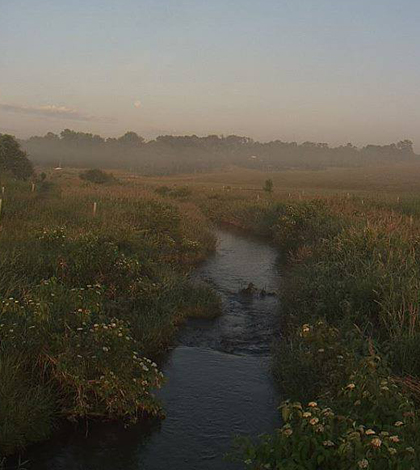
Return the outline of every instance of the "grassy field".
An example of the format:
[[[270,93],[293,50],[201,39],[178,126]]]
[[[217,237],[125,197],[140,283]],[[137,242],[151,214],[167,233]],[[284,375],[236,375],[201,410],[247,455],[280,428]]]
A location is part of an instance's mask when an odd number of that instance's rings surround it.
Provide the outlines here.
[[[273,374],[287,401],[282,404],[284,426],[274,436],[266,436],[258,443],[245,440],[238,444],[238,456],[248,468],[313,469],[411,469],[419,466],[420,336],[420,262],[417,251],[420,238],[420,194],[417,188],[420,166],[400,165],[393,167],[269,173],[233,169],[225,172],[156,178],[114,172],[116,179],[109,184],[94,184],[78,178],[79,170],[48,171],[44,182],[28,183],[5,181],[0,218],[0,304],[0,415],[4,424],[0,427],[0,452],[6,455],[47,437],[63,418],[123,419],[127,421],[162,412],[151,391],[163,381],[157,365],[160,354],[168,347],[179,324],[189,316],[215,316],[219,310],[219,301],[208,287],[191,285],[187,272],[216,247],[211,225],[225,222],[272,239],[288,257],[279,320],[281,336],[273,347]],[[266,179],[274,181],[273,193],[261,190]]]
[[[275,194],[282,196],[304,191],[307,195],[318,196],[349,192],[355,194],[396,198],[398,195],[407,197],[418,195],[420,175],[420,164],[414,163],[383,166],[376,166],[360,168],[333,168],[317,171],[290,170],[279,172],[264,172],[233,167],[219,172],[189,175],[178,175],[167,177],[142,177],[129,174],[125,172],[117,172],[122,179],[141,182],[141,183],[154,186],[159,185],[186,185],[192,188],[209,191],[216,190],[229,186],[236,191],[257,191],[261,190],[266,179],[273,179]]]
[[[280,322],[281,336],[274,347],[273,373],[284,397],[290,399],[282,404],[284,426],[271,436],[264,436],[258,444],[246,439],[238,442],[239,458],[247,468],[314,469],[415,469],[420,465],[418,458],[420,448],[418,406],[420,399],[420,327],[418,318],[420,309],[420,263],[417,250],[420,237],[418,177],[419,166],[403,165],[372,169],[334,169],[317,172],[294,171],[279,173],[264,173],[240,170],[222,173],[141,180],[169,199],[176,198],[181,188],[185,189],[183,198],[198,205],[206,216],[217,223],[228,223],[270,238],[288,255],[287,272],[283,286]],[[274,184],[274,191],[266,194],[261,188],[268,177]]]
[[[0,216],[0,422],[0,455],[8,455],[49,436],[62,419],[117,419],[130,422],[146,416],[161,414],[161,409],[152,392],[164,380],[157,365],[160,356],[171,342],[178,326],[189,316],[213,316],[219,313],[219,300],[207,286],[191,284],[188,274],[192,267],[215,248],[215,239],[206,220],[195,206],[189,202],[166,201],[145,189],[117,183],[107,186],[94,185],[81,181],[70,172],[37,183],[33,191],[31,182],[3,181],[2,208]]]

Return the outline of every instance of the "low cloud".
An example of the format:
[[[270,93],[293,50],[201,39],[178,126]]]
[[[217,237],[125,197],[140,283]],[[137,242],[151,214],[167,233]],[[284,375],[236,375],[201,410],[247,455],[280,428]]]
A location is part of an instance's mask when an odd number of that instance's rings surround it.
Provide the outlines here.
[[[89,115],[77,110],[63,106],[52,105],[38,106],[39,107],[31,106],[25,106],[0,103],[0,111],[10,112],[20,114],[54,118],[81,121],[90,121],[109,122],[109,118],[98,117]]]

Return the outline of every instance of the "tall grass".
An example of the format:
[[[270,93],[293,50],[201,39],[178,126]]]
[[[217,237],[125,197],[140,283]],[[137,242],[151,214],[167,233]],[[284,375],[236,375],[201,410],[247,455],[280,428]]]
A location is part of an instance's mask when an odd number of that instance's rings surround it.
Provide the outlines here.
[[[160,406],[152,392],[164,382],[156,362],[172,340],[179,325],[190,316],[213,316],[219,313],[219,300],[210,288],[191,283],[189,270],[215,248],[215,239],[207,222],[195,206],[181,201],[167,201],[145,190],[122,184],[100,188],[65,176],[39,185],[33,193],[29,184],[5,183],[6,188],[0,228],[0,456],[18,451],[27,445],[48,437],[61,418],[121,419],[130,422],[149,415],[161,414]],[[97,203],[97,213],[92,213],[93,201]]]
[[[268,436],[258,444],[246,441],[240,445],[240,456],[250,468],[343,468],[416,468],[419,448],[417,411],[412,400],[419,401],[420,365],[419,356],[420,332],[419,315],[420,261],[418,253],[420,231],[415,208],[409,212],[406,205],[397,206],[373,199],[351,197],[252,201],[225,194],[199,200],[206,213],[216,221],[230,223],[270,237],[289,255],[283,287],[280,322],[281,335],[274,350],[274,375],[284,397],[294,400],[316,400],[320,405],[314,405],[319,416],[310,409],[304,410],[299,403],[286,403],[287,415],[283,417],[285,426],[273,436]],[[342,421],[326,420],[322,409],[332,410],[343,417]],[[386,442],[390,432],[395,434],[395,442],[405,442],[405,447],[397,448]],[[364,433],[369,427],[372,431],[368,437]]]

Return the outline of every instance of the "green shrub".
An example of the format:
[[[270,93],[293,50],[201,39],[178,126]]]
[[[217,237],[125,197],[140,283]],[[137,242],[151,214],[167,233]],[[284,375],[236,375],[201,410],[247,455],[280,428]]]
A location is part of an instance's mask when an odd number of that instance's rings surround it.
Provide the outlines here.
[[[99,285],[70,290],[53,279],[45,282],[31,293],[31,298],[26,298],[23,303],[10,299],[4,303],[0,314],[2,347],[7,351],[20,353],[26,364],[31,364],[40,369],[40,384],[46,376],[58,391],[65,404],[62,413],[75,417],[92,416],[136,418],[139,412],[155,414],[160,410],[151,393],[152,389],[160,386],[161,376],[155,363],[143,356],[127,322],[123,320],[109,317],[104,310],[104,293]]]
[[[418,417],[413,404],[402,391],[390,374],[383,359],[372,351],[369,355],[358,360],[346,361],[345,357],[336,359],[326,357],[326,366],[321,365],[317,358],[313,358],[314,374],[320,372],[319,400],[313,401],[305,408],[298,402],[285,401],[281,406],[283,426],[272,435],[263,436],[256,444],[248,438],[237,441],[237,453],[250,469],[312,469],[316,470],[365,468],[382,469],[414,469],[420,463],[415,449],[418,445],[417,429],[419,424]],[[308,343],[318,344],[320,336],[336,335],[335,331],[329,331],[324,327],[319,328],[317,333],[312,332],[308,325],[302,327],[302,336],[308,338]],[[353,365],[353,370],[346,378],[345,367],[331,367],[331,362],[346,362]],[[337,355],[333,348],[327,354],[328,342],[325,351],[318,352],[318,356],[326,354]],[[309,383],[301,381],[301,387]],[[328,381],[328,373],[333,376]]]
[[[413,470],[419,462],[417,454],[407,439],[403,421],[397,421],[383,429],[376,431],[365,424],[352,418],[337,414],[329,407],[318,406],[317,402],[312,402],[305,408],[298,402],[293,403],[287,402],[281,406],[284,425],[273,435],[264,435],[256,445],[248,439],[242,439],[237,442],[238,449],[247,468],[258,470],[268,469],[287,470],[337,470],[371,469],[380,470]]]
[[[334,396],[341,388],[354,368],[362,349],[362,340],[354,329],[345,334],[340,330],[329,325],[324,321],[319,320],[313,325],[307,324],[297,327],[284,338],[278,342],[274,351],[273,366],[274,375],[283,395],[289,398],[297,400],[307,400],[328,394]]]
[[[102,184],[115,182],[116,178],[111,174],[105,172],[99,169],[90,169],[84,171],[79,174],[79,177],[83,180],[97,184]]]

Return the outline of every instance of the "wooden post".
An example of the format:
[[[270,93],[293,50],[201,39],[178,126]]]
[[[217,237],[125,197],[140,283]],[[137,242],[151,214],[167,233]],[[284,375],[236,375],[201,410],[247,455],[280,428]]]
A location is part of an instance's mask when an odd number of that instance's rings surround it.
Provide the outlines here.
[[[35,190],[35,183],[32,183],[31,193],[32,192],[36,191]]]
[[[97,208],[97,202],[94,202],[93,205],[93,214],[94,218],[96,216]]]
[[[5,193],[5,188],[6,187],[2,186],[1,190],[3,197]]]

